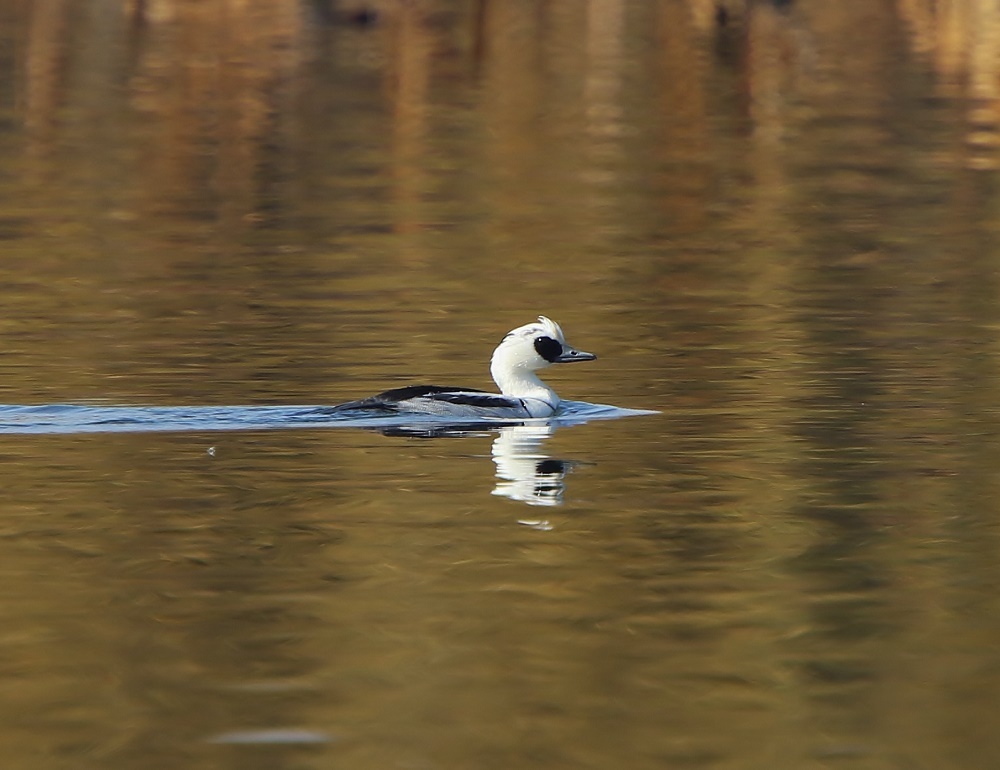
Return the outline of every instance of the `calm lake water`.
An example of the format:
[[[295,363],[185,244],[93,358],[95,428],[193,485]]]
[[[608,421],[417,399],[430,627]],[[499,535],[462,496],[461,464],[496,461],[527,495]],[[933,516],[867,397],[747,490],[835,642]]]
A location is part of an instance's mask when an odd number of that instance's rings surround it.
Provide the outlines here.
[[[1000,10],[969,0],[802,2],[453,1],[346,3],[0,0],[0,458],[0,741],[7,766],[27,770],[105,768],[696,769],[992,770],[1000,765],[1000,178]],[[435,382],[489,388],[488,356],[504,333],[543,312],[562,323],[570,341],[600,358],[547,376],[564,399],[658,412],[618,419],[420,436],[297,420],[299,407],[332,405],[404,383]],[[139,407],[143,425],[122,424],[120,407]]]

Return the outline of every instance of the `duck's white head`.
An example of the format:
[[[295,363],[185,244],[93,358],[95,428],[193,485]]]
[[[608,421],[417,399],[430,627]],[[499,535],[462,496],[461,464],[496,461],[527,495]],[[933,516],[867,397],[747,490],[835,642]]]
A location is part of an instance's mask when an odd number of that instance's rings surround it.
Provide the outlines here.
[[[538,321],[516,328],[507,334],[493,353],[491,364],[492,377],[503,394],[519,398],[535,398],[548,403],[554,411],[560,401],[555,393],[536,376],[535,372],[553,364],[595,360],[595,355],[574,348],[568,344],[559,325],[545,316],[539,316]]]

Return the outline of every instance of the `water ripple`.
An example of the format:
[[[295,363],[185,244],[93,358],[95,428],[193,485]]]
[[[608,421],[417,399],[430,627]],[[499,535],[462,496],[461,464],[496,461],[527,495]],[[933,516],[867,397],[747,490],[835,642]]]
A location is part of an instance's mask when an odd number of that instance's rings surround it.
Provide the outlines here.
[[[0,434],[64,434],[114,432],[193,431],[212,431],[342,427],[371,429],[424,435],[472,430],[488,430],[496,427],[538,422],[559,425],[574,425],[596,420],[655,413],[645,410],[623,409],[606,405],[565,401],[559,415],[548,420],[473,419],[447,420],[435,416],[415,415],[360,416],[325,406],[119,406],[64,404],[33,405],[0,405]]]
[[[272,729],[248,730],[235,731],[219,734],[208,738],[207,742],[217,744],[244,745],[269,744],[313,744],[330,742],[331,737],[322,732],[297,728],[276,728]]]

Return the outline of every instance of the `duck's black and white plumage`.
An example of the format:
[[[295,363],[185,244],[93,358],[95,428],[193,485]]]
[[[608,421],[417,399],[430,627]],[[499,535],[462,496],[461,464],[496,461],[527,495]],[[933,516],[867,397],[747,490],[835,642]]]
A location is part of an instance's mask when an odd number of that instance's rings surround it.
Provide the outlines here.
[[[470,388],[418,385],[389,390],[369,398],[338,405],[337,410],[350,410],[435,415],[447,418],[542,418],[552,416],[559,408],[560,400],[556,393],[538,378],[536,372],[553,364],[595,360],[596,356],[569,346],[559,325],[545,316],[539,316],[538,321],[514,329],[505,336],[494,352],[491,361],[491,374],[501,393],[496,394]]]

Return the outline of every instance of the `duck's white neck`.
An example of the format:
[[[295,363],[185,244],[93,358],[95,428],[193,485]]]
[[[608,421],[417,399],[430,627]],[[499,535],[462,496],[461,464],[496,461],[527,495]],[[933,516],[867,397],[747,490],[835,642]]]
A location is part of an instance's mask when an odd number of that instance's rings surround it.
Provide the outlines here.
[[[491,376],[503,395],[524,399],[535,399],[549,404],[554,411],[559,406],[560,400],[557,394],[543,382],[539,379],[534,370],[525,365],[512,365],[501,356],[494,356],[491,365]]]

